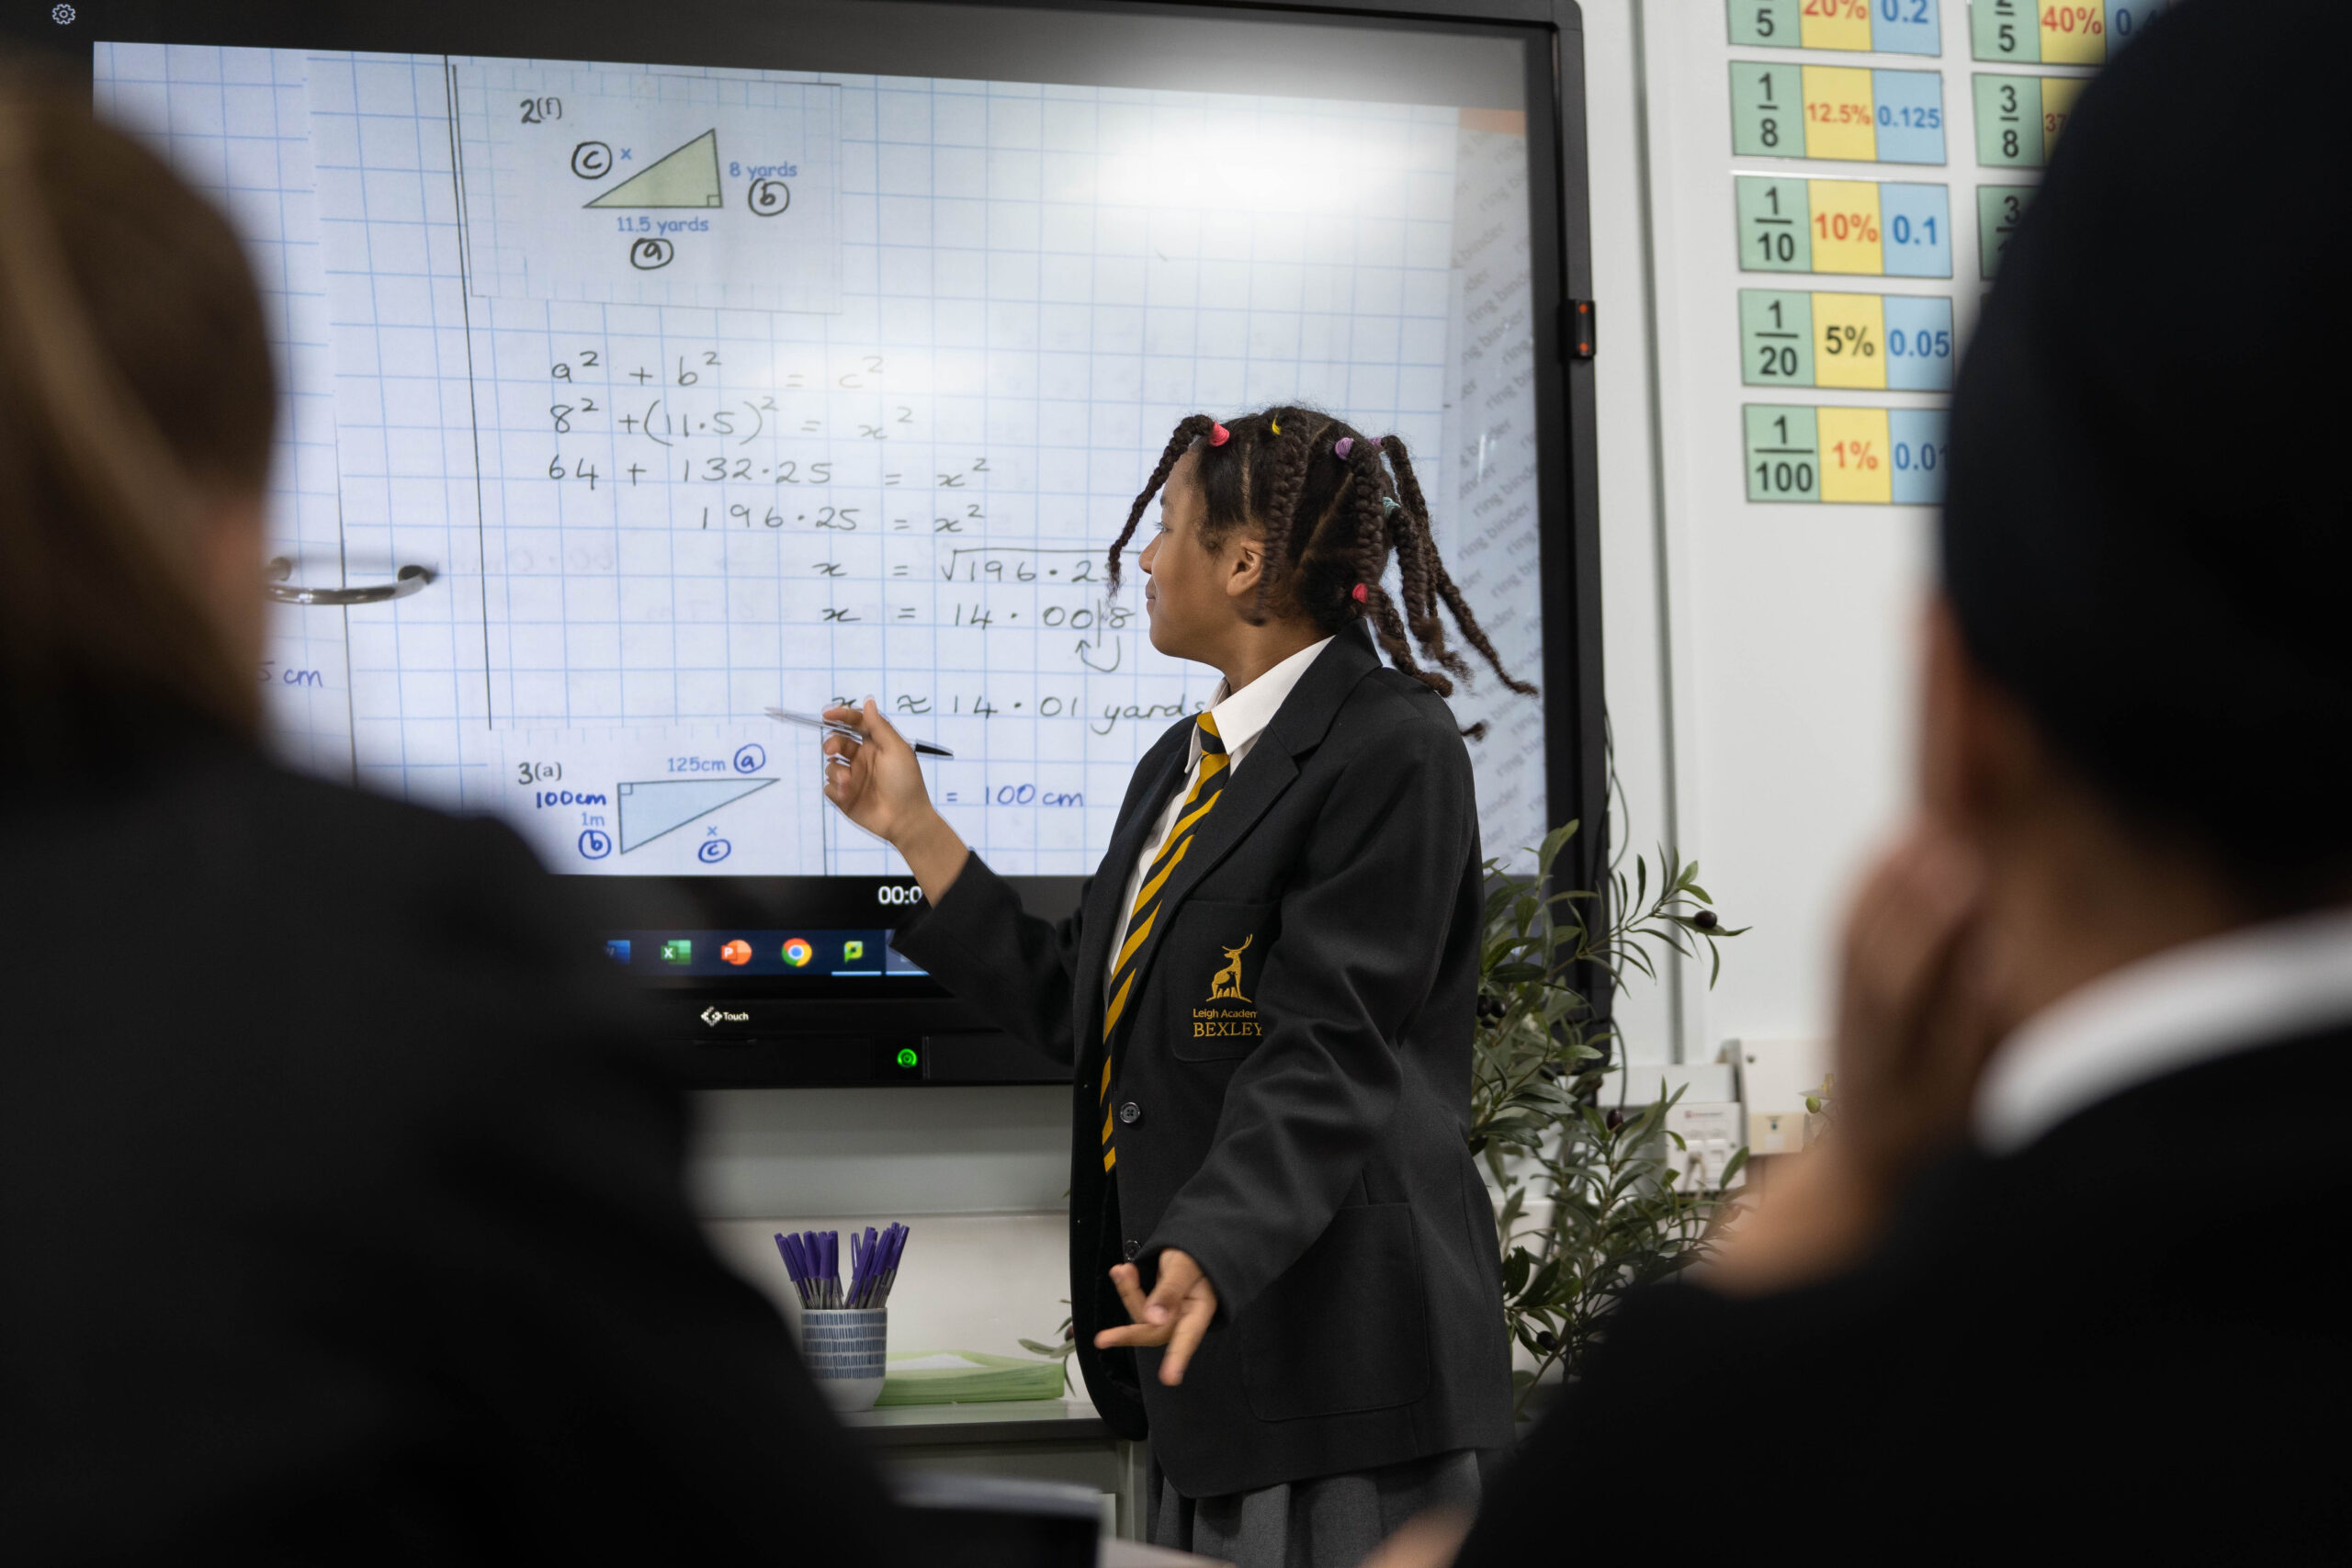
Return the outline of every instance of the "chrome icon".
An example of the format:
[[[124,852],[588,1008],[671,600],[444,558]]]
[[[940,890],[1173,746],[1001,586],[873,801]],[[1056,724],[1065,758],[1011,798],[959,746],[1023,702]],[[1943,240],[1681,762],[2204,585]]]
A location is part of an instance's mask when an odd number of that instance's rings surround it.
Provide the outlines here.
[[[812,946],[807,940],[796,937],[786,942],[781,950],[781,956],[786,963],[796,968],[804,967],[812,960],[814,951]]]

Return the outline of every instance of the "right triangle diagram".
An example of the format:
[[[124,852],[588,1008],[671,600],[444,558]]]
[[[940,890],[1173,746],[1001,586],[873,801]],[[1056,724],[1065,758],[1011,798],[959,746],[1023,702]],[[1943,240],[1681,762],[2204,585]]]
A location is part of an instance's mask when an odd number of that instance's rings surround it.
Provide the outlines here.
[[[732,777],[624,782],[617,785],[621,853],[625,854],[752,793],[766,788],[776,781],[772,777]]]
[[[680,146],[628,180],[584,204],[588,208],[673,209],[710,209],[723,206],[715,128]]]

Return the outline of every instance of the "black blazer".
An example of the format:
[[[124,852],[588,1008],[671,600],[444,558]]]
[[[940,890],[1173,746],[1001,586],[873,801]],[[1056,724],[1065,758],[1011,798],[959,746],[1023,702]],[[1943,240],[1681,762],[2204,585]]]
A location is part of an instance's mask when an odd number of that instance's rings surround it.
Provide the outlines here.
[[[1193,720],[1173,725],[1139,763],[1103,863],[1073,918],[1054,926],[1025,914],[1013,892],[975,856],[941,902],[899,932],[898,945],[1008,1030],[1075,1064],[1070,1262],[1079,1356],[1092,1398],[1118,1431],[1150,1436],[1155,1458],[1184,1495],[1211,1496],[1510,1440],[1510,1387],[1493,1210],[1465,1144],[1481,914],[1481,867],[1469,758],[1447,706],[1423,685],[1385,667],[1360,628],[1339,637],[1315,660],[1237,771],[1163,891],[1116,1056],[1116,1182],[1105,1179],[1100,1145],[1102,979],[1119,901],[1160,808],[1183,779]],[[1106,1271],[1172,1246],[1197,1258],[1218,1292],[1222,1311],[1180,1388],[1157,1382],[1158,1352],[1098,1354],[1092,1334],[1127,1321]]]
[[[2080,1112],[2012,1156],[1956,1156],[1917,1185],[1877,1255],[1840,1280],[1766,1298],[1733,1302],[1689,1285],[1630,1298],[1588,1370],[1495,1490],[1457,1568],[1506,1568],[1655,1544],[1662,1523],[1689,1540],[1776,1539],[1828,1562],[2339,1562],[2352,1530],[2346,1409],[2352,1406],[2352,1313],[2345,1303],[2341,1235],[2352,1186],[2338,1109],[2352,1101],[2352,1029],[2211,1062],[2139,1086]]]
[[[628,1555],[659,1562],[786,1554],[904,1562],[874,1472],[815,1394],[771,1305],[709,1253],[682,1194],[683,1109],[632,1029],[631,1004],[513,835],[290,776],[223,742],[198,743],[65,777],[0,776],[0,1560],[508,1562]]]

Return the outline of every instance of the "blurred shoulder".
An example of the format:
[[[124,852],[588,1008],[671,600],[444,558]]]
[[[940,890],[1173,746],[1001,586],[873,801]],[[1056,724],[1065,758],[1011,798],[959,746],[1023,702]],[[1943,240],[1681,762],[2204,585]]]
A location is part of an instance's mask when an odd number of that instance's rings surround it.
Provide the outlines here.
[[[130,830],[151,853],[174,861],[189,895],[267,939],[284,984],[376,1031],[413,1039],[498,1037],[527,1050],[526,1042],[627,1038],[638,1016],[628,990],[594,955],[594,935],[561,887],[511,829],[493,819],[456,816],[293,773],[253,753],[213,753],[155,780],[144,828]]]
[[[330,899],[358,906],[395,906],[416,897],[461,897],[506,906],[517,916],[555,902],[552,880],[514,831],[492,818],[457,815],[295,773],[254,754],[216,754],[161,786],[173,804],[210,824],[225,876],[280,888],[295,908]]]

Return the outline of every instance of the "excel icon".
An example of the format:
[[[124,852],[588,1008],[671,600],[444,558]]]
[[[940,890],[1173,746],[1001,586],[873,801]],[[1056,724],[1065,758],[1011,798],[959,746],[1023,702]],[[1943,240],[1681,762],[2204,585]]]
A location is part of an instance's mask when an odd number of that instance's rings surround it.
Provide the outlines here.
[[[667,964],[683,965],[691,963],[693,952],[692,941],[688,939],[670,939],[662,942],[660,952],[662,960]]]

